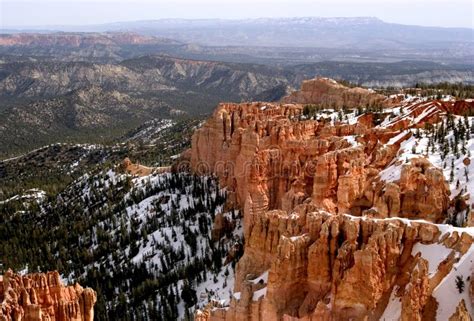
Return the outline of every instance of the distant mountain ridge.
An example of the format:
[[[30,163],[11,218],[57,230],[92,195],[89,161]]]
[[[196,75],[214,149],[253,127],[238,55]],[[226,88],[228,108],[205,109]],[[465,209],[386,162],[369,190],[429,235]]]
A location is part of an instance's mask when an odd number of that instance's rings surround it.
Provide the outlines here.
[[[146,56],[139,58],[126,60],[118,64],[104,64],[84,62],[59,62],[55,61],[10,63],[0,64],[0,98],[2,102],[0,109],[0,159],[4,152],[15,150],[21,152],[29,148],[57,142],[58,138],[57,133],[61,133],[61,141],[87,136],[85,141],[101,137],[105,140],[112,139],[153,118],[184,117],[185,114],[195,116],[209,113],[219,101],[235,101],[250,100],[258,97],[263,100],[278,99],[284,94],[289,81],[281,75],[264,66],[190,60],[160,56]],[[278,91],[275,96],[274,87]]]
[[[58,141],[57,132],[61,133],[61,142],[89,142],[100,143],[117,137],[151,119],[201,116],[210,113],[218,102],[276,101],[298,87],[302,80],[319,76],[341,79],[369,87],[392,86],[396,87],[413,86],[417,83],[461,82],[474,83],[473,42],[457,40],[469,39],[464,29],[449,38],[450,42],[445,41],[454,29],[440,29],[438,42],[430,42],[430,34],[439,29],[393,25],[374,18],[288,18],[284,19],[209,20],[161,20],[87,27],[91,32],[75,31],[0,34],[0,157],[5,157]],[[317,47],[299,47],[297,41],[309,41],[309,46],[314,39],[318,39]],[[402,31],[398,36],[386,36],[383,30]],[[423,36],[423,41],[413,44],[408,40]],[[275,43],[268,44],[267,40],[279,41],[286,46]],[[220,45],[199,44],[214,41]],[[405,42],[397,40],[402,36],[409,39]],[[244,45],[227,45],[232,42]]]
[[[0,34],[0,46],[23,46],[34,45],[38,46],[51,45],[58,45],[76,47],[91,45],[111,45],[140,44],[180,43],[173,40],[154,37],[141,35],[135,33],[127,32],[92,33],[68,32],[59,32],[57,33],[49,33],[45,34],[37,33],[26,33]]]
[[[269,18],[229,20],[223,19],[167,19],[111,23],[98,25],[37,27],[38,32],[48,34],[59,31],[65,32],[124,33],[134,33],[141,36],[171,39],[176,42],[164,43],[169,47],[163,48],[163,43],[152,42],[154,46],[162,46],[151,49],[165,50],[173,55],[179,55],[209,57],[216,60],[243,62],[261,62],[262,59],[279,63],[291,63],[296,59],[300,62],[312,62],[326,60],[377,61],[424,60],[454,63],[466,63],[471,64],[474,60],[474,29],[459,28],[428,27],[388,23],[374,17],[335,18],[303,17],[301,18]],[[149,43],[139,49],[151,54]],[[0,30],[4,33],[17,33],[23,30]],[[124,52],[131,49],[127,43]],[[27,30],[32,33],[35,27]],[[256,55],[260,60],[252,59]]]
[[[211,45],[273,45],[296,46],[325,47],[342,46],[348,42],[363,48],[375,41],[380,41],[384,38],[391,43],[400,45],[405,43],[414,44],[435,42],[463,42],[474,43],[474,29],[464,28],[429,27],[388,23],[374,17],[335,17],[331,18],[319,17],[296,17],[290,18],[223,19],[165,19],[110,23],[104,24],[84,26],[59,26],[41,27],[45,30],[80,31],[94,32],[129,31],[157,36],[163,36],[183,41]],[[370,40],[369,44],[359,43],[360,39]],[[274,37],[277,32],[279,37]]]

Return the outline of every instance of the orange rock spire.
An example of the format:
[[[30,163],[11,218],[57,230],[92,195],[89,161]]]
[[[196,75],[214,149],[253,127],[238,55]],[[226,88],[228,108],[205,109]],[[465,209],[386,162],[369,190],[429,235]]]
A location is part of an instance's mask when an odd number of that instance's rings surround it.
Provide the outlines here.
[[[18,275],[9,270],[0,279],[0,320],[5,321],[94,321],[94,312],[93,308],[96,301],[96,292],[89,288],[83,288],[78,284],[71,286],[64,286],[57,271],[45,273],[28,274],[23,276]]]

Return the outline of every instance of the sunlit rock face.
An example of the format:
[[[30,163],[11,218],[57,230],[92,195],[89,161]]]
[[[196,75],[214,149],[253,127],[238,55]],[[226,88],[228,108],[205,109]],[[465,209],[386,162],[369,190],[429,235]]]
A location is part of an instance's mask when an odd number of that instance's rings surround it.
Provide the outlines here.
[[[83,288],[78,284],[71,286],[65,286],[60,279],[59,273],[57,271],[45,273],[28,274],[23,276],[15,274],[10,269],[0,278],[0,320],[9,321],[45,321],[49,320],[64,321],[94,321],[94,305],[97,300],[95,291],[89,288]]]
[[[244,219],[245,251],[237,266],[234,296],[227,307],[216,305],[199,315],[206,320],[375,320],[383,319],[424,320],[445,318],[473,311],[470,297],[456,296],[453,303],[438,299],[456,283],[453,279],[457,269],[465,269],[474,258],[472,248],[473,230],[443,225],[453,207],[452,187],[447,181],[442,168],[420,152],[410,153],[421,140],[416,130],[443,120],[451,103],[403,101],[398,97],[387,98],[367,90],[349,89],[327,79],[316,79],[303,84],[301,92],[294,93],[278,104],[261,102],[219,105],[211,117],[193,136],[191,149],[188,153],[190,165],[195,173],[216,175],[229,192],[229,201],[243,209]],[[322,109],[308,113],[308,103],[332,107],[358,107],[361,103],[386,107],[380,114]],[[324,99],[337,102],[329,106]]]
[[[379,104],[387,106],[394,102],[394,101],[386,99],[386,97],[376,93],[372,90],[356,87],[350,88],[338,83],[332,79],[324,78],[316,78],[309,80],[303,81],[300,90],[292,93],[288,96],[285,97],[281,100],[286,103],[313,104],[317,104],[329,108],[356,108],[360,106],[374,106]]]

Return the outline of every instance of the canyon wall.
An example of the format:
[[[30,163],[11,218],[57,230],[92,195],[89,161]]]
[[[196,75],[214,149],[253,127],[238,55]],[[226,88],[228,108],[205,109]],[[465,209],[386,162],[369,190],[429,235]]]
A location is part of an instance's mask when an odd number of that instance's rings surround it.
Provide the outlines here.
[[[329,108],[356,108],[360,106],[388,106],[390,101],[384,96],[376,93],[375,91],[358,87],[351,88],[343,85],[331,79],[321,78],[322,77],[303,81],[300,90],[292,92],[291,94],[283,98],[282,102],[287,103],[310,104],[317,104]]]
[[[367,320],[380,320],[390,300],[398,300],[401,320],[428,320],[433,311],[429,302],[437,301],[431,294],[449,270],[441,267],[453,265],[458,257],[465,255],[472,245],[472,236],[462,232],[444,233],[434,224],[409,222],[401,219],[380,220],[354,217],[347,215],[334,215],[314,209],[309,205],[299,205],[291,215],[283,211],[267,212],[252,229],[244,255],[238,266],[237,278],[242,286],[236,286],[237,293],[225,315],[225,320]],[[416,243],[440,245],[451,252],[439,266],[430,266],[431,262],[414,249]],[[256,288],[254,284],[260,273],[268,273],[268,281]],[[262,265],[258,273],[252,263],[258,260],[262,255],[267,255],[267,260]],[[264,297],[257,295],[263,288],[266,293]],[[428,271],[437,269],[439,271],[431,275]],[[471,252],[470,259],[474,259]]]
[[[402,142],[410,137],[410,133],[400,136],[401,130],[374,127],[370,120],[370,113],[355,123],[332,122],[326,119],[312,120],[301,120],[303,106],[292,104],[246,103],[242,104],[221,104],[210,119],[192,136],[191,166],[195,172],[205,174],[213,173],[219,177],[221,185],[228,188],[237,203],[244,208],[246,228],[252,225],[253,217],[273,209],[291,210],[304,201],[310,201],[316,206],[333,213],[348,213],[359,215],[368,211],[379,218],[392,216],[412,218],[423,218],[435,222],[442,221],[449,204],[449,188],[445,182],[442,171],[421,158],[400,165],[401,175],[400,180],[387,182],[380,179],[380,173],[393,159],[399,150]],[[431,193],[426,193],[426,188],[433,188]],[[401,137],[389,143],[397,135]]]
[[[322,110],[316,116],[305,113],[305,106],[298,103],[316,103],[325,106],[321,85],[330,86],[328,100],[337,102],[333,107],[355,107],[362,103],[360,96],[356,99],[330,80],[318,79],[303,84],[302,92],[285,98],[282,103],[263,103],[220,104],[209,120],[194,134],[189,155],[190,166],[195,173],[216,175],[229,194],[229,201],[243,209],[245,246],[244,254],[237,265],[233,298],[226,307],[213,306],[210,311],[200,312],[202,320],[378,320],[382,318],[408,320],[432,320],[448,310],[436,297],[435,288],[451,277],[457,260],[474,259],[471,249],[473,231],[462,229],[447,233],[448,226],[432,224],[444,222],[452,205],[450,188],[441,169],[421,155],[404,159],[405,144],[415,139],[410,129],[438,122],[446,111],[445,104],[413,102],[403,106],[404,112],[386,118],[381,124],[371,112],[358,115],[354,111],[345,117],[336,111]],[[423,246],[429,246],[448,252],[441,262],[433,262]],[[367,105],[376,104],[371,99],[391,105],[395,102],[370,92],[363,92]],[[472,313],[472,303],[452,309],[447,317]]]
[[[5,321],[94,321],[94,312],[93,308],[97,299],[95,291],[89,288],[83,288],[78,284],[71,286],[64,286],[57,271],[45,273],[28,274],[23,276],[15,274],[9,269],[0,279],[0,320]]]

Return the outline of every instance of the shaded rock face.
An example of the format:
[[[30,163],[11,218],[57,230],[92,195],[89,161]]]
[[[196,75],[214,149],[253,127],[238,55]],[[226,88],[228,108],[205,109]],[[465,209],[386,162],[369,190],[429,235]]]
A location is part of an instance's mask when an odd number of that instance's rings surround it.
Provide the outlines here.
[[[227,310],[216,307],[202,318],[212,320],[379,320],[393,298],[398,298],[400,320],[429,320],[436,316],[438,304],[432,292],[452,270],[457,257],[465,254],[472,244],[472,236],[465,233],[443,233],[436,224],[445,220],[450,203],[449,188],[441,170],[422,157],[399,163],[392,162],[412,134],[404,129],[419,126],[411,121],[432,105],[418,105],[384,126],[375,126],[373,114],[365,114],[354,121],[339,121],[323,119],[306,119],[303,115],[303,105],[295,103],[259,103],[220,104],[210,119],[193,136],[189,159],[190,169],[199,174],[215,174],[230,193],[230,201],[243,209],[245,249],[236,269],[234,295]],[[434,275],[429,271],[433,268],[421,254],[412,253],[413,247],[419,243],[425,245],[441,245],[452,250]],[[389,167],[399,168],[398,178],[385,179]],[[266,272],[269,280],[257,288],[253,281]],[[440,115],[436,113],[425,116],[422,122],[436,122]],[[392,218],[425,219],[425,223]]]
[[[218,213],[215,217],[214,222],[211,233],[211,239],[217,241],[223,236],[227,234],[231,233],[234,228],[234,223],[227,217],[222,213]]]
[[[0,303],[0,320],[7,321],[94,321],[94,312],[93,308],[97,299],[95,291],[89,288],[84,289],[78,284],[71,286],[64,286],[57,272],[30,274],[22,276],[14,274],[10,269],[0,280]]]
[[[317,104],[325,107],[334,108],[355,108],[359,106],[367,106],[388,105],[390,101],[384,96],[367,89],[361,88],[350,88],[338,83],[332,79],[324,78],[317,78],[309,80],[303,81],[300,91],[296,91],[287,96],[282,99],[282,102],[287,103],[312,104]]]

